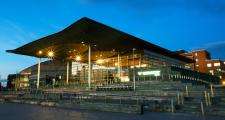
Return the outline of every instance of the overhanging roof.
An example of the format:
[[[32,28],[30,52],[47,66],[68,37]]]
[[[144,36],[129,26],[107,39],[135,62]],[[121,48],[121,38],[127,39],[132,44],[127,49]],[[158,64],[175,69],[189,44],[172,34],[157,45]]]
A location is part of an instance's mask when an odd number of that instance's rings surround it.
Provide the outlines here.
[[[54,50],[59,58],[67,58],[69,53],[74,50],[78,51],[82,54],[87,53],[87,47],[80,43],[87,43],[93,45],[92,52],[99,51],[110,51],[115,50],[120,52],[131,51],[134,47],[138,50],[148,50],[166,56],[186,62],[193,62],[192,60],[185,57],[179,55],[167,49],[158,46],[128,34],[115,29],[106,25],[100,23],[88,18],[84,17],[68,27],[63,30],[48,36],[39,39],[24,45],[20,47],[13,50],[7,50],[7,52],[31,56],[40,57],[47,57],[45,56],[40,56],[37,54],[39,50],[45,51],[50,50]],[[98,45],[95,48],[94,45]]]

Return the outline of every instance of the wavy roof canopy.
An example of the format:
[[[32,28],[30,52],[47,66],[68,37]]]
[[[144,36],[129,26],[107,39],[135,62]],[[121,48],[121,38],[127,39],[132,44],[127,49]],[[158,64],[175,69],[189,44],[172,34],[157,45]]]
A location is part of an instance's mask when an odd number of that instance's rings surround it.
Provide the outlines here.
[[[50,50],[53,50],[58,58],[63,59],[68,58],[71,52],[75,51],[80,54],[87,54],[88,47],[82,43],[88,44],[92,44],[92,50],[93,54],[99,54],[99,51],[111,51],[113,50],[121,52],[130,51],[134,48],[138,50],[146,50],[154,52],[166,56],[186,62],[191,62],[193,61],[185,57],[179,55],[169,50],[153,44],[128,34],[120,31],[108,26],[85,17],[74,23],[63,30],[48,36],[39,39],[24,45],[20,47],[13,50],[7,50],[7,52],[18,54],[31,56],[38,57],[48,57],[45,55],[41,56],[37,54],[39,50],[46,52]]]

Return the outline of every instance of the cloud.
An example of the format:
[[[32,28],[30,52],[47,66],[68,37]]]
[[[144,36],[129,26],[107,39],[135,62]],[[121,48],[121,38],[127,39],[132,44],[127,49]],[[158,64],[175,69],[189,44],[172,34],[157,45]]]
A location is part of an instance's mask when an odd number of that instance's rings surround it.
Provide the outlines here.
[[[24,27],[15,22],[11,20],[7,19],[4,19],[0,21],[0,41],[2,41],[1,46],[0,44],[1,48],[0,48],[1,50],[5,49],[9,49],[9,47],[17,47],[26,43],[27,43],[27,40],[31,40],[37,37],[36,36],[33,32],[27,31],[23,28]]]
[[[208,43],[203,45],[199,47],[198,48],[205,49],[211,53],[212,58],[225,60],[225,51],[224,53],[225,49],[225,39],[224,41],[220,41]],[[195,47],[196,48],[197,50],[197,47]]]
[[[223,41],[218,41],[210,43],[208,43],[202,46],[205,47],[203,48],[209,49],[217,47],[224,46],[225,44],[225,40]]]

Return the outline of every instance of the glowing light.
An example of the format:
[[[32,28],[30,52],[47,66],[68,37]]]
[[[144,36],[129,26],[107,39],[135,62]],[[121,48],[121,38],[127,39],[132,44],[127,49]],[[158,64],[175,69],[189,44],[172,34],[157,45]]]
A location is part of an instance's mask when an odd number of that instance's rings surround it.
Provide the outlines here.
[[[147,64],[143,64],[139,67],[147,67]]]
[[[98,64],[100,64],[104,63],[104,60],[103,59],[99,59],[95,62]]]
[[[75,60],[78,61],[82,60],[81,59],[81,56],[76,56]]]
[[[40,55],[43,53],[40,49],[38,52],[39,56]]]
[[[109,62],[109,59],[106,59],[105,62]]]
[[[140,65],[136,65],[135,67],[139,68],[142,67],[147,67],[147,64],[142,64]],[[130,66],[132,67],[130,68],[134,68],[134,66]]]
[[[121,81],[122,82],[129,82],[130,80],[128,76],[122,76],[120,77]]]
[[[156,70],[154,71],[146,71],[138,72],[138,75],[147,75],[160,76],[160,72],[162,71]]]
[[[49,51],[48,53],[48,57],[52,58],[53,56],[54,58],[54,52],[53,51]]]
[[[222,85],[224,85],[225,87],[225,79],[223,82],[222,80]]]

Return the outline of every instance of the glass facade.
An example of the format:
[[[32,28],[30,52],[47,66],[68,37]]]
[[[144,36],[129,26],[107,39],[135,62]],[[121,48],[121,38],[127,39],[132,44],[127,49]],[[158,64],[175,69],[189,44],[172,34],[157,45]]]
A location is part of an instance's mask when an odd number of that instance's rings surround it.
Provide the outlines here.
[[[137,82],[156,80],[167,80],[171,79],[169,77],[171,73],[170,66],[175,66],[179,67],[184,68],[185,63],[182,62],[178,60],[161,55],[151,52],[147,51],[141,52],[135,51],[133,54],[132,51],[130,53],[123,55],[118,54],[118,55],[113,57],[107,58],[99,58],[98,60],[92,61],[91,83],[95,83],[93,85],[98,86],[111,84],[122,83],[127,83],[125,84],[133,83],[134,79]],[[86,84],[88,81],[88,64],[86,63],[81,63],[75,61],[71,63],[71,71],[70,82],[81,83],[82,85],[82,83]]]
[[[124,85],[133,86],[135,80],[136,84],[142,83],[148,83],[152,81],[180,81],[187,82],[206,81],[213,82],[209,80],[217,82],[217,78],[211,76],[203,75],[203,73],[194,72],[185,68],[186,63],[181,61],[177,59],[172,58],[152,52],[146,51],[132,51],[125,54],[115,54],[111,57],[104,57],[100,56],[91,61],[91,86],[95,88],[96,87],[101,86],[120,85]],[[67,85],[66,81],[67,79],[67,66],[66,61],[59,61],[52,60],[41,63],[41,72],[40,79],[41,77],[40,85],[42,86],[55,84],[56,85]],[[88,61],[81,57],[79,60],[75,59],[69,63],[69,77],[68,82],[72,85],[84,86],[88,85]],[[33,66],[31,70],[31,74],[29,77],[31,86],[35,86],[36,84],[37,70],[37,66]],[[208,82],[199,82],[203,84]]]

